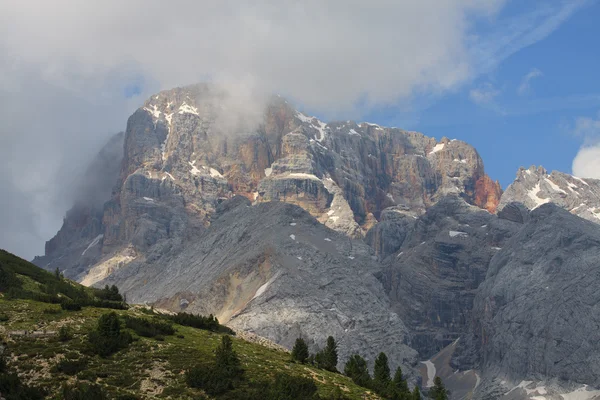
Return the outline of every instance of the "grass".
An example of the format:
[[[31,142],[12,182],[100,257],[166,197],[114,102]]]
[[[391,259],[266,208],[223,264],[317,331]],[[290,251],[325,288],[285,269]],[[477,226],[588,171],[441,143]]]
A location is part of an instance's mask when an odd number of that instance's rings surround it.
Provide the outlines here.
[[[0,288],[0,342],[6,339],[10,354],[8,366],[18,372],[22,380],[32,386],[44,388],[58,400],[61,386],[66,383],[86,382],[101,385],[111,398],[127,395],[134,395],[141,399],[151,398],[164,399],[194,399],[209,398],[203,392],[186,386],[184,372],[197,365],[210,365],[214,357],[214,351],[221,341],[222,332],[214,332],[180,325],[147,309],[112,310],[90,306],[74,311],[63,310],[59,304],[51,304],[28,298],[9,299]],[[272,381],[278,372],[315,379],[319,394],[325,398],[338,386],[349,399],[378,399],[375,395],[356,385],[348,378],[342,375],[291,362],[289,353],[269,348],[233,337],[233,346],[245,371],[242,384],[227,395],[228,399],[239,398],[243,391],[257,382]],[[84,294],[98,298],[98,290],[92,290],[43,270],[7,252],[0,250],[0,275],[4,272],[2,284],[9,289],[13,284],[30,293],[39,294],[51,287],[59,297],[68,298]],[[122,328],[130,332],[135,340],[127,348],[105,358],[95,355],[91,349],[86,335],[96,328],[98,317],[110,311],[115,311],[122,319]],[[56,332],[49,337],[19,336],[15,331]],[[57,332],[66,325],[70,334],[68,340],[60,341]],[[132,329],[127,329],[125,323],[128,318]],[[174,335],[167,329],[168,325],[174,328]]]
[[[101,358],[90,353],[86,338],[87,333],[95,327],[98,317],[108,310],[85,306],[81,311],[48,313],[49,304],[29,300],[8,300],[0,298],[0,309],[9,317],[8,321],[0,322],[0,334],[18,330],[39,330],[58,331],[59,326],[68,325],[74,337],[63,343],[56,338],[8,337],[9,348],[14,357],[10,363],[30,385],[47,387],[51,392],[56,393],[64,382],[72,382],[75,376],[77,380],[101,384],[112,397],[125,394],[134,394],[142,398],[204,399],[202,392],[186,387],[183,373],[187,369],[199,364],[208,364],[213,358],[213,351],[220,342],[222,334],[174,324],[176,335],[165,335],[159,342],[153,338],[140,337],[131,331],[135,340],[129,347],[107,358]],[[315,380],[320,394],[327,397],[338,385],[349,399],[359,399],[376,397],[354,383],[345,376],[290,362],[290,354],[265,347],[233,337],[233,348],[239,355],[247,379],[238,390],[244,390],[244,385],[272,379],[278,371],[283,371],[291,375],[309,377]],[[135,309],[115,311],[122,316],[134,316],[140,318],[149,318],[144,312]],[[85,359],[85,368],[76,372],[79,361],[82,366]]]

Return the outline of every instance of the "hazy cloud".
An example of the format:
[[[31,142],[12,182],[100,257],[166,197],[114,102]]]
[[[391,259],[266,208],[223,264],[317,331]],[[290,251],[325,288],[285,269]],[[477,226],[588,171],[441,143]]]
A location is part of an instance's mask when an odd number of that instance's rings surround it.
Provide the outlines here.
[[[572,131],[573,134],[583,139],[583,143],[573,161],[572,168],[573,174],[580,177],[600,179],[600,111],[596,119],[587,117],[580,117],[576,119]]]
[[[531,71],[524,76],[517,90],[517,93],[522,96],[525,95],[529,94],[531,91],[531,81],[536,78],[543,76],[543,74],[539,69],[535,68],[534,67]]]
[[[499,89],[495,88],[493,84],[489,83],[485,83],[477,88],[470,90],[469,94],[469,98],[475,103],[479,105],[484,105],[491,104],[494,100],[501,92]]]
[[[89,160],[110,135],[124,129],[127,116],[150,95],[158,90],[205,80],[223,81],[261,91],[280,93],[324,115],[360,118],[360,114],[380,105],[410,104],[421,95],[432,99],[473,79],[518,50],[546,36],[585,2],[556,0],[521,15],[498,19],[506,0],[459,0],[369,1],[273,1],[185,1],[129,0],[80,1],[76,0],[32,1],[6,0],[0,3],[0,157],[3,171],[0,205],[0,245],[28,258],[43,251],[43,242],[56,232],[73,198],[74,182],[82,175]]]

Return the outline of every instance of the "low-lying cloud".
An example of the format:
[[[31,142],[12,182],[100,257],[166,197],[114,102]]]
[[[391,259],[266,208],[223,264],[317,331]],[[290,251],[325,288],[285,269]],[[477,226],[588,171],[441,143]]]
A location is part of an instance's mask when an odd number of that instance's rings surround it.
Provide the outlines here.
[[[600,111],[596,118],[586,117],[580,117],[576,119],[573,129],[573,134],[582,139],[583,143],[573,161],[572,168],[573,174],[580,177],[600,179]]]
[[[126,117],[150,95],[158,90],[207,80],[245,83],[266,93],[279,93],[324,116],[356,118],[380,105],[407,104],[419,96],[438,96],[459,87],[495,65],[514,52],[546,36],[586,1],[548,1],[541,12],[537,10],[503,20],[497,18],[507,0],[327,1],[187,1],[163,2],[151,0],[116,1],[40,0],[26,1],[8,0],[0,3],[0,146],[2,198],[0,202],[0,246],[27,257],[43,252],[43,241],[54,235],[74,197],[75,183],[85,170],[88,160],[111,135],[125,128]],[[472,29],[477,24],[486,28],[481,33]]]

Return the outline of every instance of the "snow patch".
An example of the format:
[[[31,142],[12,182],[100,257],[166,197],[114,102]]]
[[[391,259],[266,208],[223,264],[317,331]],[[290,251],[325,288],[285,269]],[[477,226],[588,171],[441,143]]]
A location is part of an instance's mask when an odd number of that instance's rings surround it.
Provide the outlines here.
[[[179,108],[178,113],[181,114],[192,114],[198,116],[199,116],[199,114],[197,108],[189,105],[185,102],[183,102],[183,103]]]
[[[333,241],[329,238],[325,238],[324,240],[329,242]]]
[[[395,202],[393,195],[389,193],[387,193],[386,196],[387,197],[393,202]]]
[[[294,234],[292,234],[289,236],[292,240],[296,240],[296,238]]]
[[[355,258],[354,256],[349,256],[348,258],[352,260],[356,259]]]
[[[159,118],[161,113],[158,109],[156,105],[151,105],[152,109],[145,107],[143,109],[153,116],[156,120],[157,119]]]
[[[168,177],[172,180],[175,181],[175,179],[170,173],[166,172],[165,172]]]
[[[350,129],[348,133],[350,135],[356,135],[361,136],[358,132],[353,129]]]
[[[290,223],[290,226],[294,226],[298,225],[294,222]]]
[[[430,154],[434,154],[442,150],[445,146],[445,144],[443,143],[438,143],[440,144],[436,144],[433,149],[428,153]]]
[[[258,288],[255,294],[251,300],[253,300],[258,297],[262,295],[272,283],[276,280],[279,275],[279,272],[278,272],[264,284]]]
[[[81,255],[84,256],[87,251],[91,248],[98,244],[101,239],[102,239],[104,235],[102,233],[95,238],[93,240],[87,247],[83,252]]]
[[[600,391],[594,391],[596,390],[588,391],[587,389],[588,385],[584,385],[584,386],[572,392],[561,395],[564,400],[590,400],[596,396],[600,396]]]
[[[459,231],[451,231],[453,230],[449,231],[449,236],[452,237],[460,237],[464,238],[468,237],[468,233]]]
[[[265,168],[264,171],[266,177],[270,176],[272,172],[272,168]]]
[[[224,178],[224,176],[217,170],[213,168],[210,168],[209,170],[210,172],[210,176],[214,178]]]
[[[503,248],[497,247],[490,247],[494,250],[497,250],[498,251],[502,249]]]
[[[190,171],[191,174],[195,176],[199,175],[201,172],[195,165],[196,161],[195,160],[192,162],[188,162],[188,164],[193,168]]]
[[[297,258],[298,260],[302,260],[302,257],[298,256]]]
[[[534,209],[546,203],[550,202],[550,199],[543,199],[537,196],[541,191],[540,187],[540,183],[538,182],[535,187],[527,192],[528,197],[535,202],[536,206],[535,205]]]
[[[582,179],[578,177],[573,176],[573,178],[579,181],[585,185],[588,186],[590,185]]]
[[[289,174],[281,177],[283,178],[302,179],[307,179],[321,181],[321,179],[316,176],[312,174],[302,173],[291,173]]]
[[[328,218],[334,222],[338,222],[337,221],[339,218],[339,216],[331,216]]]
[[[147,197],[143,197],[143,199],[149,202],[154,202],[154,199]]]
[[[548,178],[544,178],[545,182],[548,183],[553,190],[559,192],[561,192],[565,194],[567,193],[563,190],[557,185],[549,179]]]
[[[330,209],[327,213],[327,215],[331,216],[332,215],[336,212],[335,211],[334,209]]]
[[[421,362],[426,365],[427,371],[427,382],[426,387],[433,387],[434,385],[434,380],[436,373],[436,368],[434,364],[429,360]]]

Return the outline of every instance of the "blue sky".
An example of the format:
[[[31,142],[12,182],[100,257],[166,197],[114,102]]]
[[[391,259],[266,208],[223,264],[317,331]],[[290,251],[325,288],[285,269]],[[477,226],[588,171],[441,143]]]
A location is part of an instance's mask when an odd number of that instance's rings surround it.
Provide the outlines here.
[[[600,109],[600,49],[600,2],[590,2],[567,19],[555,30],[543,39],[518,51],[502,61],[491,70],[481,75],[456,91],[448,93],[418,113],[402,114],[393,109],[374,111],[371,118],[384,125],[395,125],[408,129],[420,131],[439,140],[443,136],[463,140],[475,146],[482,157],[488,174],[494,179],[498,179],[504,188],[514,180],[517,169],[521,166],[542,165],[549,171],[556,170],[571,173],[572,163],[584,139],[573,132],[575,121],[581,117],[594,117]],[[522,11],[513,1],[502,13],[518,13]]]

